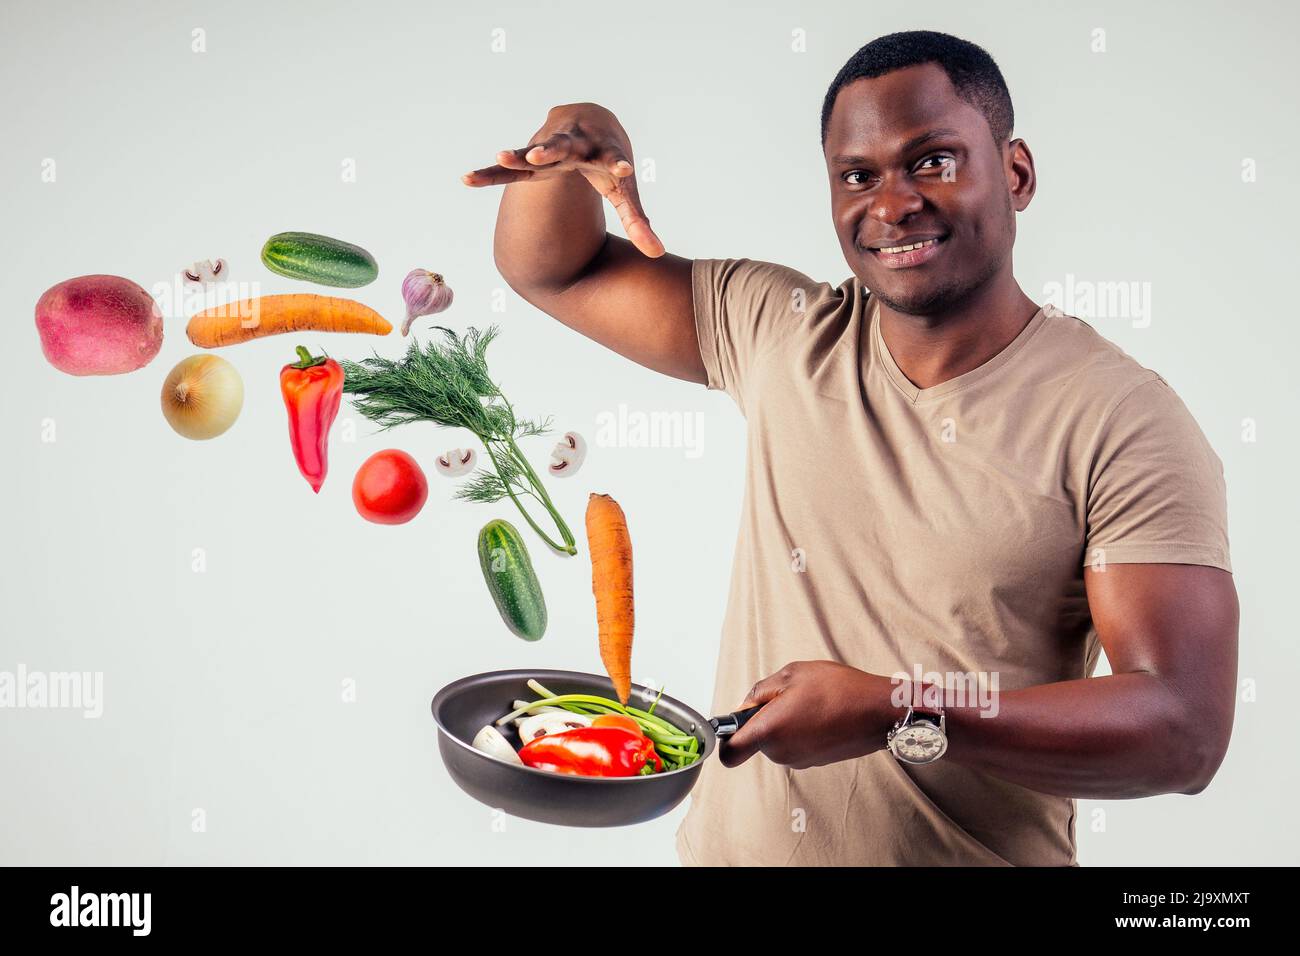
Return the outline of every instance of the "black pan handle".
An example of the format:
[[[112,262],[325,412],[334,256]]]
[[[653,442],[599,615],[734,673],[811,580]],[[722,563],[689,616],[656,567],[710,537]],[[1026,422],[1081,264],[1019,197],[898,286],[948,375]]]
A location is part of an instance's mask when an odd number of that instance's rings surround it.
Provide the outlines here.
[[[718,738],[728,737],[739,731],[741,727],[759,711],[763,705],[759,704],[743,710],[717,717],[710,718],[709,722]]]

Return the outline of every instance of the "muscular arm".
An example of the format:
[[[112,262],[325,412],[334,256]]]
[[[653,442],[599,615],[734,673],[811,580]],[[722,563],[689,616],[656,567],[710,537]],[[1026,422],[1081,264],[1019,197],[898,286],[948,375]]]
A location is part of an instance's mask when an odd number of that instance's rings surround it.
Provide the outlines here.
[[[1233,721],[1237,666],[1238,602],[1231,574],[1215,568],[1172,564],[1110,564],[1104,572],[1087,570],[1085,580],[1093,620],[1114,674],[1000,692],[996,717],[980,717],[978,706],[946,707],[949,748],[944,757],[1038,791],[1066,796],[1117,799],[1176,792],[1194,794],[1207,786],[1225,755]],[[760,752],[779,763],[806,768],[881,750],[886,731],[904,712],[889,701],[895,685],[890,679],[827,661],[795,662],[757,684],[741,707],[764,703],[758,714],[719,751],[722,761],[731,767]]]
[[[1111,675],[1000,693],[998,716],[984,719],[971,707],[948,709],[949,748],[945,757],[1041,792],[1068,796],[1110,799],[1139,797],[1171,792],[1198,793],[1209,783],[1225,755],[1233,723],[1237,668],[1238,603],[1231,574],[1215,568],[1188,565],[1118,564],[1084,574],[1094,624],[1113,670]]]
[[[646,367],[688,381],[704,384],[706,377],[695,329],[691,279],[691,260],[665,253],[641,207],[626,134],[612,113],[594,104],[575,104],[551,109],[545,123],[526,147],[499,152],[497,165],[468,174],[464,181],[470,186],[505,185],[495,230],[494,251],[497,268],[517,294],[567,326]],[[606,233],[603,200],[613,204],[631,241]]]

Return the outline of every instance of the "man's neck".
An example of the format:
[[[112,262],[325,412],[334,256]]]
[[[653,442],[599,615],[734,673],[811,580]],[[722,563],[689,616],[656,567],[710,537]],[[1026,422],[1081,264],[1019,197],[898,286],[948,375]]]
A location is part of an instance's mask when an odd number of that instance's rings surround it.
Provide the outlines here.
[[[900,371],[918,388],[930,388],[977,368],[999,353],[1017,337],[1040,308],[1012,281],[1003,288],[982,290],[952,311],[921,316],[896,312],[884,304],[880,305],[881,336]]]

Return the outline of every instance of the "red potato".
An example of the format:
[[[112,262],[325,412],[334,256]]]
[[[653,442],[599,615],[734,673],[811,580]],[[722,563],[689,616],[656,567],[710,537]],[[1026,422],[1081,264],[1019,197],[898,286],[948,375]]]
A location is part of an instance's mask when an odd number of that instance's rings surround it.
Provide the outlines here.
[[[67,374],[80,376],[121,374],[143,368],[159,353],[163,337],[163,317],[154,300],[145,289],[128,279],[110,275],[89,275],[66,280],[51,287],[39,298],[35,311],[35,319],[44,355],[51,365]]]

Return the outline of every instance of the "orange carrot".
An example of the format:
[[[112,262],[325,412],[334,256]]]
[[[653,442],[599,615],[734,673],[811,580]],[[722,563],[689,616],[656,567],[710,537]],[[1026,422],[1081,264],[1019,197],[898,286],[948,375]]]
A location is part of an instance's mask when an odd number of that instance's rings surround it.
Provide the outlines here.
[[[625,516],[619,504],[608,495],[591,493],[586,513],[586,527],[592,566],[593,591],[596,603],[600,655],[621,703],[626,705],[631,692],[631,658],[634,622],[632,550]]]
[[[265,336],[301,331],[352,332],[386,335],[392,331],[392,325],[374,310],[353,300],[320,295],[299,293],[272,295],[226,303],[192,316],[187,327],[187,334],[194,345],[204,348],[213,348],[236,344]]]

